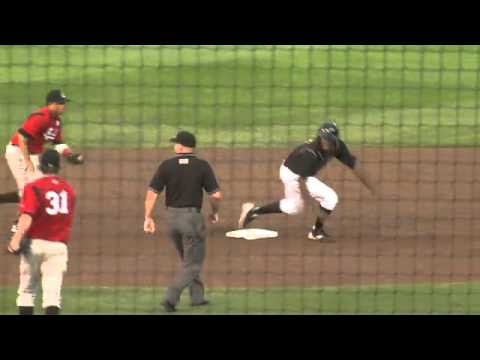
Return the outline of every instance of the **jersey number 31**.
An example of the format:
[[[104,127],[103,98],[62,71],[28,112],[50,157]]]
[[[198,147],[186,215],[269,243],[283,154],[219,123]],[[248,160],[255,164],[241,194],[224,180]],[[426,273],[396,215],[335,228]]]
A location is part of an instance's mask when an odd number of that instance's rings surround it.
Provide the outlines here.
[[[53,191],[50,191],[45,194],[46,199],[50,201],[50,207],[46,208],[46,212],[50,215],[67,214],[69,213],[68,206],[68,193],[65,191],[63,191],[59,194]]]

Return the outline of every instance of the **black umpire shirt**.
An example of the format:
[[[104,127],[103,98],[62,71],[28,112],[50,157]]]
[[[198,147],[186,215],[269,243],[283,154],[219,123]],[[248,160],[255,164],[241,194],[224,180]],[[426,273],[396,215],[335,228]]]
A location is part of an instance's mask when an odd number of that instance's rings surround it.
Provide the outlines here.
[[[174,208],[196,208],[201,209],[203,200],[203,190],[210,194],[219,191],[219,186],[213,171],[211,167],[207,161],[199,159],[193,154],[178,154],[177,156],[161,163],[150,184],[150,189],[157,193],[161,193],[166,187],[166,206]]]
[[[305,178],[315,176],[321,168],[324,166],[334,157],[319,150],[318,150],[315,144],[312,140],[309,140],[292,151],[285,162],[285,166],[289,168],[292,172]],[[339,139],[339,150],[335,158],[347,166],[353,169],[357,159],[351,154],[346,145],[342,140]]]

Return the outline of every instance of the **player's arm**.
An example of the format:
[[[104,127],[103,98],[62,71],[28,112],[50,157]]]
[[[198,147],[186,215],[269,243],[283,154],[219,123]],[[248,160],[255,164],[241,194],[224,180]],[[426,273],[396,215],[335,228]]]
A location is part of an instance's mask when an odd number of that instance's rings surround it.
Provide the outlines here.
[[[222,199],[223,195],[220,191],[217,191],[211,194],[210,194],[209,198],[211,209],[211,214],[209,215],[209,219],[212,224],[215,224],[219,222],[219,217],[220,203]]]
[[[28,147],[28,142],[31,137],[26,132],[21,129],[18,132],[18,141],[20,150],[24,159],[25,167],[25,171],[32,171],[34,170],[34,166],[30,158],[30,153]]]
[[[30,228],[33,220],[31,215],[26,213],[22,213],[19,219],[17,232],[13,235],[10,242],[8,246],[8,251],[13,254],[18,252],[20,249],[20,245],[23,238]]]
[[[61,131],[60,129],[59,133],[56,138],[53,142],[55,150],[61,155],[66,158],[67,161],[72,164],[75,165],[83,164],[84,160],[83,155],[82,155],[78,153],[74,153],[70,146],[64,142],[63,136]]]
[[[211,223],[215,224],[219,222],[219,217],[220,203],[223,197],[215,175],[213,170],[209,163],[205,162],[203,181],[202,185],[204,189],[209,195],[209,200],[211,208],[211,212],[208,217]]]
[[[155,222],[153,218],[153,212],[158,196],[164,189],[167,181],[167,172],[163,163],[158,169],[154,175],[150,183],[149,189],[147,191],[145,201],[144,231],[148,234],[152,234],[156,232]]]
[[[31,185],[27,184],[24,190],[24,193],[20,205],[20,216],[17,231],[12,237],[8,246],[8,251],[11,253],[17,254],[21,247],[22,240],[25,236],[29,230],[32,224],[33,218],[37,212],[40,206],[37,190]]]
[[[356,176],[362,183],[366,187],[367,187],[373,196],[377,196],[376,190],[370,178],[368,173],[365,169],[362,162],[355,156],[351,153],[346,145],[343,141],[339,139],[339,148],[337,158],[338,160],[351,169]]]
[[[153,217],[153,210],[155,206],[158,197],[158,193],[150,189],[147,192],[145,202],[145,211],[144,230],[146,233],[151,234],[155,233],[155,223]]]
[[[377,196],[377,192],[371,179],[368,173],[365,169],[362,162],[357,158],[353,167],[352,168],[353,172],[362,183],[363,185],[367,187],[372,194],[372,195]]]

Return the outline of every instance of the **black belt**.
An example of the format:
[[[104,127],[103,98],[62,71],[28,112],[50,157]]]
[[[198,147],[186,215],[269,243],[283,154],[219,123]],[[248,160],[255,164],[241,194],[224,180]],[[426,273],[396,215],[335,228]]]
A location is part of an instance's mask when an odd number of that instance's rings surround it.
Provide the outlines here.
[[[170,210],[182,212],[192,212],[201,213],[201,209],[200,208],[192,207],[179,208],[171,207],[167,207],[167,210]]]

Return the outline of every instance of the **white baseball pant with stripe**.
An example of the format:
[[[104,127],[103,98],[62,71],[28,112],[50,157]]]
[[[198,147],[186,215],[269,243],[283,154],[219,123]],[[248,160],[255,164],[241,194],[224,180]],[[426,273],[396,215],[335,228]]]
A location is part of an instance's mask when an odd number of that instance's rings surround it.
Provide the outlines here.
[[[32,241],[30,254],[26,255],[21,254],[20,263],[20,282],[18,290],[17,307],[34,307],[35,303],[37,286],[41,283],[43,296],[42,303],[43,308],[54,306],[55,307],[61,308],[61,293],[64,275],[67,271],[68,253],[67,246],[63,243],[34,239]]]
[[[282,164],[280,168],[280,178],[284,185],[285,197],[284,199],[280,201],[280,208],[283,213],[290,215],[295,215],[301,213],[304,207],[304,201],[301,194],[300,181],[304,179],[302,177],[292,172],[289,168]],[[338,203],[338,196],[335,191],[313,176],[305,179],[305,183],[310,196],[320,204],[320,206],[326,210],[333,211],[336,207]]]
[[[30,158],[34,166],[34,170],[27,172],[25,169],[25,163],[23,155],[19,147],[9,144],[6,148],[5,157],[8,165],[12,174],[15,179],[17,186],[18,192],[20,197],[22,197],[24,187],[26,183],[37,179],[42,176],[42,174],[39,169],[39,155],[30,155]]]

